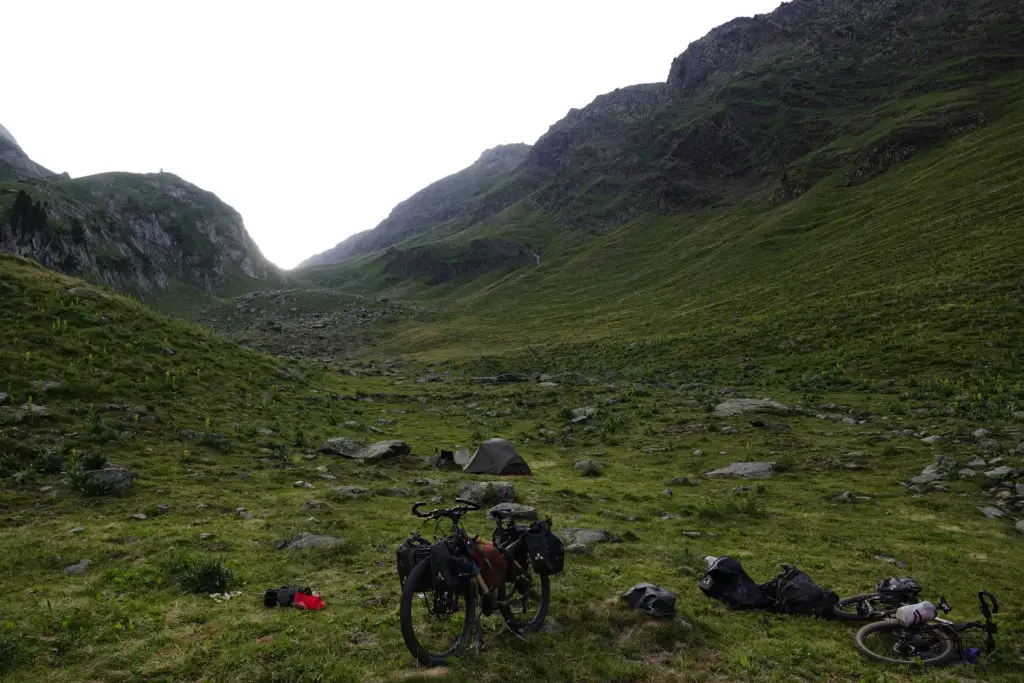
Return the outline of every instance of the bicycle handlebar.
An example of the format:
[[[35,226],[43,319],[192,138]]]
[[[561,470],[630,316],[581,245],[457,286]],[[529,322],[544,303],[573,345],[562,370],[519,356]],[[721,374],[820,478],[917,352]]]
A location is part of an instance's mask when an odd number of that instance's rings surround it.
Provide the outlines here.
[[[471,501],[457,498],[455,501],[464,505],[447,508],[435,509],[426,513],[420,512],[419,508],[425,505],[423,501],[415,503],[412,507],[412,514],[418,517],[428,519],[442,517],[448,517],[456,520],[467,512],[473,511],[481,509],[479,505]]]
[[[999,613],[999,603],[995,596],[987,590],[981,590],[978,594],[981,612],[985,616],[986,620],[990,620],[992,615]]]

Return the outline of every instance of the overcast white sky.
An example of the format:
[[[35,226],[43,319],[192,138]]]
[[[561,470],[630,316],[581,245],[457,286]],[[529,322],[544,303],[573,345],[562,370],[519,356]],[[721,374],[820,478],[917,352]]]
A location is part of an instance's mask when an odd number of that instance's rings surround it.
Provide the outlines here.
[[[568,1],[417,0],[392,2],[215,0],[0,0],[2,84],[0,88],[0,119],[35,162],[76,177],[106,171],[157,172],[161,167],[213,192],[240,211],[265,256],[286,269],[358,231],[374,227],[400,201],[431,182],[471,164],[484,149],[503,143],[533,142],[572,107],[583,107],[599,94],[630,84],[665,80],[673,58],[710,29],[733,18],[771,11],[781,0]]]

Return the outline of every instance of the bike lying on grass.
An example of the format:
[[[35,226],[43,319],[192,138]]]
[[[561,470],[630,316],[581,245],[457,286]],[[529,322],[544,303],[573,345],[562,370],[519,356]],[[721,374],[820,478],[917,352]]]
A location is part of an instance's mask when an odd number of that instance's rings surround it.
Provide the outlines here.
[[[899,607],[918,602],[922,588],[914,579],[907,577],[900,578],[890,577],[879,582],[874,592],[841,599],[832,609],[831,617],[841,621],[856,622],[871,622],[893,617]]]
[[[521,639],[526,632],[540,629],[546,617],[550,599],[550,576],[562,570],[564,550],[560,541],[550,531],[550,519],[525,525],[515,523],[515,513],[498,509],[490,511],[497,524],[490,542],[471,536],[460,526],[463,515],[481,508],[473,502],[457,499],[459,506],[420,512],[423,502],[413,505],[412,515],[437,522],[435,542],[431,543],[414,531],[397,551],[398,574],[403,588],[400,610],[401,629],[406,646],[416,659],[426,666],[435,666],[462,653],[472,637],[477,648],[482,647],[482,630],[478,616],[500,612],[509,631]],[[442,534],[441,526],[446,519],[452,523],[450,529]]]
[[[969,662],[978,655],[978,649],[964,650],[961,634],[969,630],[980,630],[986,632],[985,653],[990,654],[995,648],[995,636],[998,627],[992,620],[992,615],[998,613],[999,605],[994,595],[986,591],[979,591],[978,597],[984,621],[955,623],[937,616],[937,609],[947,614],[951,608],[942,597],[936,607],[928,603],[920,603],[901,610],[897,617],[867,624],[857,631],[854,638],[856,647],[867,656],[881,662],[903,664],[939,665],[967,658]]]

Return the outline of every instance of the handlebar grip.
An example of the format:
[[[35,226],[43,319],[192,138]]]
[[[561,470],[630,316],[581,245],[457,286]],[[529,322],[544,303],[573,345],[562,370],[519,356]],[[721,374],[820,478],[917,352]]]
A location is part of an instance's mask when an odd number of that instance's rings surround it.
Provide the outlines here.
[[[994,595],[986,590],[981,590],[978,594],[982,612],[986,617],[989,616],[989,610],[991,610],[991,614],[997,614],[999,611],[999,605],[998,601]],[[986,600],[986,597],[991,602],[990,606]]]

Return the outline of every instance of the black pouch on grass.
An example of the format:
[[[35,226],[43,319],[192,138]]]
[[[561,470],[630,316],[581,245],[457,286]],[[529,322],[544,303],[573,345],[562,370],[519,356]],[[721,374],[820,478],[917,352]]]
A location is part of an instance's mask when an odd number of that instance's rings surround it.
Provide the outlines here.
[[[903,604],[911,604],[917,601],[918,596],[922,589],[919,583],[909,577],[887,577],[878,583],[876,591],[886,603],[894,605]]]
[[[761,592],[769,602],[768,609],[782,613],[801,614],[823,617],[831,616],[834,607],[839,599],[836,593],[824,589],[815,583],[808,575],[791,565],[783,565],[785,571],[759,587]]]
[[[474,565],[470,558],[457,549],[453,551],[446,539],[432,545],[430,549],[431,583],[435,590],[443,590],[457,588],[466,584],[472,577]]]
[[[294,601],[294,594],[300,592],[310,596],[313,593],[310,587],[290,586],[280,588],[267,590],[264,595],[264,606],[269,608],[278,606],[285,607],[291,606]]]
[[[739,561],[727,556],[723,556],[713,560],[704,576],[698,584],[699,588],[708,596],[724,603],[731,609],[753,609],[766,607],[769,603],[762,592],[761,587],[753,581],[745,571]]]
[[[430,542],[418,536],[413,536],[403,541],[396,553],[397,570],[401,586],[404,587],[414,567],[422,561],[430,558]],[[430,590],[432,584],[430,572],[423,574],[419,585],[414,587],[414,592],[424,592]]]
[[[533,570],[540,575],[553,575],[561,572],[564,567],[564,546],[561,540],[551,532],[549,523],[545,520],[532,523],[525,535],[525,539]]]
[[[676,596],[670,592],[658,586],[647,583],[642,583],[635,586],[622,595],[623,600],[631,607],[647,614],[655,618],[670,618],[676,615],[675,606]]]

